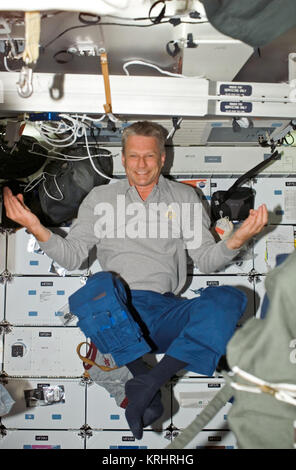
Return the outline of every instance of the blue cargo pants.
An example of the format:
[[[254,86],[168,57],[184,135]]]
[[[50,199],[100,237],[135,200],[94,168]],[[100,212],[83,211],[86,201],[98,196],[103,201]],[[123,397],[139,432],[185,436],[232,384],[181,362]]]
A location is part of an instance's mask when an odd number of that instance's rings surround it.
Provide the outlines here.
[[[145,325],[150,340],[155,344],[151,349],[151,343],[147,342],[144,335],[141,339],[141,348],[138,340],[136,345],[134,358],[131,347],[128,352],[129,361],[126,359],[124,348],[113,356],[117,362],[121,362],[121,357],[125,357],[125,363],[129,362],[148,352],[165,353],[188,364],[186,369],[203,375],[212,376],[215,370],[220,357],[226,353],[226,346],[234,332],[238,321],[244,312],[247,302],[246,295],[241,291],[231,286],[221,286],[217,287],[208,287],[201,291],[201,295],[193,299],[180,298],[171,293],[164,294],[143,290],[131,290],[131,297],[132,305]]]

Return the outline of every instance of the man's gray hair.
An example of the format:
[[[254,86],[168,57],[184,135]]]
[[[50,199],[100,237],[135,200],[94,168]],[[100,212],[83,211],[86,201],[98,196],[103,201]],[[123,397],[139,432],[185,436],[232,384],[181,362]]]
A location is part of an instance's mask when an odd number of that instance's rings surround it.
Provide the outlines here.
[[[131,136],[137,135],[139,136],[154,137],[157,139],[159,148],[161,154],[165,152],[165,147],[166,139],[168,132],[164,127],[157,123],[149,121],[138,121],[125,128],[122,134],[122,150],[124,154],[125,152],[126,142],[128,137]]]

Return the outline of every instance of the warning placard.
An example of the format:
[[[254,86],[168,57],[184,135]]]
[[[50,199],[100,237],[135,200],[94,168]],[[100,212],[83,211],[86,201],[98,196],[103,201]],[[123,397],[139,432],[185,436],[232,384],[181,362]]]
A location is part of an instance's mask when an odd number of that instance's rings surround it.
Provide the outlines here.
[[[253,108],[251,102],[241,102],[239,101],[237,102],[224,101],[220,103],[220,110],[221,112],[230,113],[251,113]]]

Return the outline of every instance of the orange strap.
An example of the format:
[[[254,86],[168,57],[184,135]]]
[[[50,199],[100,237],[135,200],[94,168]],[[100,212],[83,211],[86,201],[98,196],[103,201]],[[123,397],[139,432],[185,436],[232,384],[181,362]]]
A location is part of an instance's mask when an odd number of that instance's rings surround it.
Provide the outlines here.
[[[93,366],[94,365],[100,368],[101,370],[106,371],[111,371],[116,369],[119,367],[115,366],[114,368],[112,368],[106,366],[100,365],[88,358],[81,355],[80,351],[81,347],[84,344],[88,344],[86,345],[90,346],[89,343],[85,342],[81,342],[77,347],[76,350],[79,357],[83,362]]]
[[[105,111],[108,115],[108,113],[112,113],[111,96],[110,83],[109,79],[108,64],[107,54],[104,52],[100,54],[100,59],[102,72],[104,80],[105,91],[106,103],[104,106]]]

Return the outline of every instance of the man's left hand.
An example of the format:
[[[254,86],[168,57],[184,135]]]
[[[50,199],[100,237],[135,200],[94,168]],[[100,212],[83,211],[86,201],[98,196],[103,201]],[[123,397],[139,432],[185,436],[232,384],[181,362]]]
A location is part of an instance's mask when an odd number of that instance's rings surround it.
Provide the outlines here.
[[[261,232],[261,231],[268,222],[268,212],[265,204],[262,204],[257,210],[251,209],[248,217],[243,223],[226,242],[227,247],[230,249],[238,249],[242,247],[247,241],[255,235]]]

